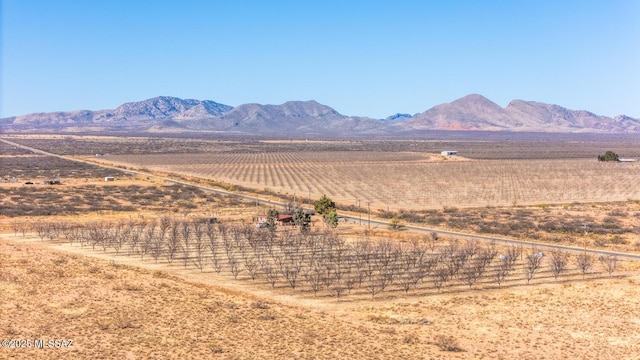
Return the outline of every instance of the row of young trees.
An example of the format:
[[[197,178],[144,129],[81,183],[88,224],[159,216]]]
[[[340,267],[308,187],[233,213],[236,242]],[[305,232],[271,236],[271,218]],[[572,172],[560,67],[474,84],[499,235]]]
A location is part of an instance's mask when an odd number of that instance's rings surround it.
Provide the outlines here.
[[[533,250],[527,254],[521,246],[506,246],[501,253],[495,243],[484,244],[474,240],[442,242],[435,233],[402,242],[389,240],[373,241],[362,239],[349,243],[332,231],[315,232],[283,231],[276,232],[249,225],[231,225],[198,219],[187,220],[165,217],[148,221],[92,222],[82,225],[51,222],[40,222],[33,224],[33,229],[42,240],[56,241],[60,240],[86,247],[132,256],[139,256],[141,260],[151,259],[156,262],[177,263],[185,268],[194,267],[202,271],[209,267],[217,273],[226,273],[234,278],[266,283],[272,287],[287,286],[294,290],[303,288],[316,294],[323,290],[339,298],[346,293],[365,291],[373,297],[384,291],[393,290],[405,292],[433,289],[439,292],[447,287],[464,285],[471,289],[480,283],[484,286],[501,286],[508,280],[529,282],[540,273],[546,272],[556,279],[570,271],[582,273],[583,279],[593,268],[596,259],[588,254],[573,255],[560,249],[546,254]],[[614,256],[601,256],[599,260],[608,274],[612,275],[617,268],[618,258]],[[23,229],[14,227],[16,234]]]

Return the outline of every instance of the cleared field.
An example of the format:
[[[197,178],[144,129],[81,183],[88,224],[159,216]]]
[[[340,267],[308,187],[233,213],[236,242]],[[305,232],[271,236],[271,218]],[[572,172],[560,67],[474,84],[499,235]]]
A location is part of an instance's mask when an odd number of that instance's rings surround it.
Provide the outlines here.
[[[105,156],[105,160],[163,171],[175,172],[232,183],[260,190],[264,189],[285,194],[297,194],[300,198],[315,197],[325,194],[344,206],[353,205],[374,210],[423,209],[434,209],[446,207],[471,207],[586,202],[623,201],[640,198],[640,162],[626,163],[603,163],[593,159],[544,159],[472,160],[461,158],[443,158],[436,154],[401,152],[370,152],[364,151],[342,152],[319,152],[241,153],[231,154],[225,153],[165,155],[119,155]]]

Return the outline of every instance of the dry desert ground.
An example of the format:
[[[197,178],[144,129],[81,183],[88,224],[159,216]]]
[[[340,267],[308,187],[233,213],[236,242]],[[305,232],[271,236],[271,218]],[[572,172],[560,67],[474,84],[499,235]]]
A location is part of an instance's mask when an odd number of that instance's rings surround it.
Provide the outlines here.
[[[189,270],[120,258],[114,261],[95,256],[95,252],[16,238],[4,233],[0,245],[0,275],[2,314],[0,321],[0,336],[4,339],[73,339],[73,346],[68,349],[1,349],[0,358],[105,358],[210,358],[233,359],[277,358],[414,359],[637,359],[640,352],[640,313],[638,309],[640,278],[636,272],[624,272],[613,278],[553,282],[531,286],[402,297],[386,300],[337,301],[333,298],[314,299],[308,296],[300,298],[286,290],[274,292],[249,286],[245,292],[242,285],[231,280]],[[444,340],[451,341],[454,351],[443,351],[440,346]]]
[[[282,192],[298,191],[299,197],[317,198],[322,184],[309,190],[301,185],[324,168],[355,175],[352,167],[386,169],[388,174],[420,165],[417,173],[407,172],[402,184],[409,184],[413,175],[427,176],[430,165],[449,170],[477,162],[487,178],[491,168],[501,169],[493,184],[501,185],[490,196],[496,203],[445,205],[436,202],[422,209],[415,202],[395,203],[396,209],[386,209],[382,196],[371,215],[385,220],[385,210],[408,224],[411,215],[433,228],[491,234],[582,248],[582,240],[592,249],[637,252],[640,205],[637,196],[638,165],[619,167],[589,162],[572,143],[552,147],[567,159],[549,159],[549,150],[536,143],[520,154],[533,168],[513,159],[495,159],[494,144],[474,143],[474,151],[485,158],[446,160],[416,151],[461,145],[457,142],[416,142],[408,150],[393,142],[375,143],[376,149],[354,142],[225,142],[179,139],[132,139],[94,137],[44,136],[10,140],[91,161],[115,161],[117,156],[139,159],[121,166],[115,182],[103,182],[116,170],[33,153],[0,143],[0,174],[5,181],[0,187],[0,337],[32,348],[0,348],[0,359],[170,359],[175,358],[272,359],[640,359],[640,275],[637,261],[622,259],[610,276],[597,261],[584,278],[571,260],[567,271],[556,280],[547,259],[530,283],[524,279],[522,254],[511,277],[498,287],[488,275],[469,287],[457,280],[437,290],[425,280],[405,294],[397,283],[372,297],[363,287],[337,298],[327,288],[315,293],[306,285],[288,287],[281,276],[277,286],[270,286],[263,276],[252,282],[245,268],[236,279],[227,268],[215,272],[211,262],[198,270],[191,251],[187,267],[177,258],[174,262],[133,251],[115,251],[112,243],[72,243],[60,234],[50,239],[36,230],[43,224],[71,224],[88,229],[142,222],[158,224],[167,216],[178,219],[218,218],[222,224],[253,226],[256,215],[267,210],[248,202],[126,171],[149,166],[148,159],[171,159],[169,152],[183,154],[183,159],[237,161],[237,170],[255,168],[254,175],[229,172],[233,165],[206,166],[226,173],[218,184],[243,186],[228,192],[250,192],[252,183],[256,194],[276,200],[279,191],[262,189],[260,181],[282,181]],[[545,194],[545,187],[526,189],[526,185],[544,178],[527,179],[530,170],[555,174],[548,189],[563,191],[556,179],[566,167],[564,161],[571,162],[569,169],[587,168],[571,180],[584,186],[568,194],[567,201],[526,201],[525,196]],[[349,243],[388,241],[408,245],[414,237],[410,232],[352,223],[339,225],[335,231]],[[611,188],[612,200],[591,188],[615,176],[625,182]],[[378,185],[346,187],[344,199],[375,193]],[[197,172],[183,171],[178,178],[210,185],[211,178],[196,178]],[[59,348],[35,349],[36,340],[60,340]],[[362,206],[346,203],[343,211],[366,216]],[[63,185],[42,185],[37,182],[60,177]],[[315,217],[312,230],[325,231],[321,219]],[[180,172],[175,164],[159,166],[158,170]],[[270,145],[264,160],[255,153]],[[201,154],[208,149],[217,149],[216,157]],[[588,236],[583,236],[581,224],[589,223]],[[94,159],[94,153],[114,153]],[[495,269],[499,261],[494,259],[489,269]],[[332,159],[337,152],[343,154],[339,160]],[[306,152],[295,154],[301,145]]]

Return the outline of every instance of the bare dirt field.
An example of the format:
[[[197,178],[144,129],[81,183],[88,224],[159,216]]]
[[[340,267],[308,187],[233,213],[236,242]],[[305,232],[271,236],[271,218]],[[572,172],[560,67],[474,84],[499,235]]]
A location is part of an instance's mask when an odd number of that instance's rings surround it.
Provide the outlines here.
[[[505,278],[499,278],[507,248],[478,247],[456,273],[451,272],[453,261],[475,244],[448,238],[439,239],[438,249],[428,248],[428,237],[376,226],[340,223],[335,234],[344,240],[345,248],[318,249],[325,257],[316,257],[309,237],[300,236],[295,228],[279,228],[277,238],[255,229],[255,218],[268,207],[129,172],[134,169],[178,171],[182,179],[208,184],[197,176],[218,171],[213,180],[254,189],[266,196],[297,194],[299,202],[306,202],[337,186],[345,193],[331,193],[351,213],[474,233],[493,234],[526,240],[619,251],[638,251],[640,223],[636,164],[602,164],[585,155],[595,142],[523,142],[526,151],[514,150],[512,158],[500,159],[500,154],[519,147],[507,142],[473,142],[473,156],[450,159],[437,155],[437,148],[462,149],[466,141],[384,142],[377,143],[318,141],[217,141],[205,139],[130,139],[122,138],[33,136],[19,139],[27,145],[92,161],[106,161],[122,167],[114,182],[105,182],[103,176],[114,176],[114,170],[37,154],[0,143],[0,339],[74,339],[71,349],[0,349],[0,358],[210,358],[233,359],[275,358],[508,359],[640,359],[640,278],[637,262],[620,260],[610,276],[603,261],[594,260],[584,275],[580,270],[579,253],[569,253],[557,280],[553,274],[551,254],[546,253],[539,269],[527,279],[528,257],[535,258],[536,248],[522,249]],[[452,187],[436,196],[453,196],[454,204],[411,208],[421,182],[445,176],[465,178],[467,189]],[[196,222],[216,217],[217,245],[199,269]],[[348,274],[369,274],[364,283],[347,289],[335,270],[343,250],[349,257]],[[474,188],[472,178],[489,182],[477,196],[492,192],[502,207],[475,200],[477,207],[463,201]],[[314,289],[313,268],[332,264],[333,281]],[[403,283],[419,269],[420,253],[433,260],[428,271],[404,292]],[[175,238],[191,238],[186,254],[170,258],[172,229],[176,229]],[[390,267],[397,274],[384,289],[375,289],[388,271],[380,254],[399,254]],[[311,225],[314,236],[336,242],[317,216]],[[250,266],[268,253],[270,257],[254,280]],[[405,187],[393,190],[380,179],[389,179],[393,173]],[[397,192],[409,194],[397,200],[395,209],[383,201]],[[525,197],[543,193],[547,201],[526,205]],[[280,270],[274,286],[266,270],[278,266]],[[362,182],[351,187],[338,179],[349,176]],[[41,185],[36,182],[60,177],[61,185]],[[557,202],[548,194],[550,190],[569,194]],[[449,271],[443,284],[438,282],[438,269]],[[131,229],[139,229],[140,242],[132,243]],[[289,279],[294,269],[299,278],[295,288]],[[610,195],[603,195],[602,186],[621,181],[608,188]],[[262,182],[279,185],[264,192]],[[216,271],[213,259],[219,255],[221,267]],[[70,229],[79,229],[83,244]],[[467,270],[482,269],[478,278]],[[371,213],[363,201],[369,196]],[[352,196],[362,196],[357,207]]]

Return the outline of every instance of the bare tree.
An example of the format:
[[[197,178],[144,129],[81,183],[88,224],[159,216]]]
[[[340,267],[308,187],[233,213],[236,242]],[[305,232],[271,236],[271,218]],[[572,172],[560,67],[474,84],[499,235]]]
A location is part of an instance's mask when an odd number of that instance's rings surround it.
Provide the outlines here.
[[[344,284],[344,288],[348,291],[349,295],[353,289],[354,289],[356,284],[360,281],[360,275],[358,275],[356,271],[351,267],[350,263],[344,270],[343,279],[344,279],[342,283]]]
[[[580,254],[576,256],[576,260],[578,268],[582,274],[582,278],[584,279],[587,272],[592,268],[593,264],[593,258],[591,255],[587,254]]]
[[[341,294],[346,290],[350,290],[348,283],[351,272],[350,273],[351,265],[348,261],[349,257],[348,254],[348,250],[343,241],[339,240],[334,249],[334,255],[333,259],[334,263],[333,270],[333,280],[331,284],[327,285],[336,295],[336,299],[339,301]]]
[[[409,289],[418,282],[414,282],[414,274],[419,274],[419,270],[416,265],[417,265],[417,261],[412,253],[405,253],[399,261],[400,274],[398,274],[397,281],[405,292],[405,294],[408,294]]]
[[[82,248],[84,247],[85,243],[89,242],[89,232],[90,234],[89,227],[90,223],[85,225],[79,229],[80,233],[78,239]]]
[[[103,245],[105,241],[106,235],[106,225],[102,222],[91,222],[87,227],[88,232],[87,234],[89,238],[89,242],[94,250],[97,245]]]
[[[242,228],[242,232],[244,236],[245,240],[246,240],[252,249],[255,249],[257,242],[256,240],[260,238],[256,235],[256,227],[249,224],[245,224]]]
[[[410,275],[414,287],[417,287],[417,284],[422,281],[432,273],[433,269],[437,266],[441,259],[441,256],[437,255],[430,255],[419,258],[414,270]]]
[[[222,240],[224,241],[222,241],[226,255],[228,257],[232,256],[230,254],[233,252],[234,248],[234,242],[233,242],[231,237],[229,236],[224,236]]]
[[[449,259],[454,257],[456,254],[460,253],[460,242],[456,239],[452,239],[448,244],[442,247],[442,255]]]
[[[443,259],[444,263],[448,266],[450,277],[458,276],[460,270],[464,265],[468,259],[467,252],[461,251],[458,240],[454,238],[448,245],[444,246],[442,251]]]
[[[266,279],[270,285],[274,288],[279,276],[277,269],[269,262],[265,262],[261,267],[262,270],[265,275]]]
[[[343,281],[341,280],[342,281],[337,281],[332,284],[331,289],[336,295],[336,300],[339,301],[340,299],[340,295],[344,293],[347,288]]]
[[[314,297],[322,286],[324,274],[324,270],[323,266],[318,259],[312,259],[308,267],[306,267],[303,273],[305,279],[314,293]]]
[[[490,242],[490,244],[483,248],[479,253],[479,258],[481,262],[482,260],[484,267],[485,267],[489,266],[498,253],[496,246],[495,240]]]
[[[355,274],[358,282],[358,286],[362,286],[363,281],[367,274],[368,270],[368,266],[370,263],[370,257],[372,256],[372,252],[370,248],[370,243],[365,240],[358,240],[353,247],[353,255],[351,258],[356,271]]]
[[[58,239],[61,229],[58,223],[54,222],[47,222],[49,223],[45,223],[45,236],[50,240],[48,241],[52,242],[57,239]]]
[[[383,291],[387,281],[382,272],[386,262],[387,263],[385,251],[387,251],[388,242],[376,244],[374,247],[368,249],[368,253],[365,254],[364,261],[364,269],[363,269],[366,279],[365,286],[373,297],[380,292]]]
[[[116,223],[114,230],[112,233],[113,239],[112,246],[118,255],[122,247],[126,242],[128,238],[129,234],[129,230],[124,221],[125,220],[121,220]]]
[[[501,261],[499,265],[495,268],[495,277],[494,277],[499,287],[501,287],[502,282],[505,280],[509,273],[509,266],[507,262],[505,261]]]
[[[230,249],[227,253],[227,259],[232,276],[233,276],[235,280],[239,274],[241,269],[240,267],[240,263],[233,249]]]
[[[377,293],[384,291],[388,286],[392,284],[399,271],[399,267],[400,265],[398,260],[401,256],[401,251],[397,248],[388,240],[377,243],[373,250],[374,251],[373,256],[369,259],[373,260],[373,272],[368,271],[369,281],[369,288],[372,294],[372,298]],[[376,282],[375,287],[371,282]]]
[[[33,231],[35,229],[42,242],[47,235],[48,229],[48,224],[45,222],[39,221],[37,221],[32,224]]]
[[[259,269],[257,260],[255,256],[255,250],[251,246],[249,242],[244,239],[240,244],[240,248],[239,248],[241,256],[243,261],[244,269],[248,272],[250,277],[254,282],[258,274]]]
[[[365,286],[368,290],[373,299],[377,294],[383,290],[382,285],[384,284],[379,281],[380,274],[376,272],[376,261],[375,256],[370,257],[368,262],[366,265],[366,279]]]
[[[172,226],[172,221],[169,217],[165,216],[162,216],[160,220],[158,226],[158,232],[160,237],[164,239],[167,235]]]
[[[446,263],[449,269],[450,275],[451,278],[456,277],[460,277],[460,271],[464,268],[466,263],[467,263],[468,259],[465,254],[461,253],[457,253],[452,256],[448,258]]]
[[[183,265],[186,270],[188,263],[190,255],[191,233],[191,228],[189,222],[185,221],[181,221],[180,224],[181,224],[182,246],[181,245],[182,253],[182,257]]]
[[[157,263],[157,258],[159,258],[165,251],[166,244],[167,240],[167,236],[172,226],[172,221],[168,216],[164,216],[159,220],[158,224],[156,237],[154,241],[154,258]]]
[[[486,262],[482,259],[477,259],[472,261],[467,261],[465,265],[460,272],[461,280],[471,289],[474,284],[481,278],[485,270]]]
[[[617,267],[618,259],[619,258],[615,255],[601,255],[600,254],[599,259],[605,269],[611,278]]]
[[[219,223],[218,226],[218,232],[221,238],[223,243],[228,241],[229,231],[229,229],[227,225],[223,223]]]
[[[407,274],[409,277],[413,287],[417,287],[419,282],[429,275],[430,272],[437,263],[439,259],[439,255],[427,254],[427,250],[428,244],[427,244],[419,238],[411,242],[411,249],[409,252],[410,256],[408,257],[413,264],[413,268]]]
[[[544,254],[541,252],[536,252],[526,256],[526,260],[524,264],[524,269],[526,278],[528,283],[532,279],[539,268],[540,268]]]
[[[218,250],[219,246],[218,239],[218,231],[217,231],[214,223],[208,221],[206,228],[206,234],[209,241],[209,248],[211,255],[210,259],[214,268],[217,273],[220,273],[222,266],[220,259]]]
[[[25,236],[27,231],[28,231],[29,227],[30,226],[26,223],[19,223],[19,228],[23,237]]]
[[[63,235],[70,245],[73,245],[74,242],[78,240],[79,232],[79,227],[81,227],[77,225],[72,223],[68,223],[63,228]]]
[[[284,267],[281,271],[285,279],[291,288],[295,290],[297,283],[297,278],[301,271],[304,258],[300,257],[298,258],[289,258],[289,261],[286,262]]]
[[[58,233],[56,237],[58,239],[60,239],[61,236],[65,236],[65,240],[66,239],[67,229],[72,226],[68,223],[69,222],[63,221],[59,222],[56,222],[57,231]]]
[[[194,248],[195,254],[194,265],[202,272],[205,265],[205,261],[204,254],[206,249],[206,245],[204,237],[204,233],[202,228],[202,224],[196,220],[192,221],[194,244]]]
[[[141,255],[141,259],[144,260],[144,256],[151,251],[153,245],[153,241],[155,236],[156,222],[152,221],[147,224],[144,232],[142,237],[142,241],[139,248],[139,254]]]
[[[129,240],[130,255],[136,254],[139,250],[139,245],[141,241],[146,223],[144,222],[138,223],[134,221],[130,221],[129,226],[131,230]]]
[[[106,252],[107,248],[112,247],[115,237],[120,235],[119,234],[120,229],[116,227],[111,226],[111,224],[102,221],[100,228],[101,233],[102,231],[101,238],[102,238],[100,243],[104,252]]]
[[[568,262],[568,255],[566,252],[559,249],[554,250],[550,251],[550,267],[556,281],[561,273],[565,272]]]
[[[168,228],[168,223],[167,218],[162,218],[158,223],[156,227],[156,231],[152,232],[151,254],[155,262],[157,263],[160,256],[164,253],[165,245],[165,238]]]
[[[286,262],[281,270],[281,272],[283,276],[289,285],[292,289],[294,291],[297,285],[297,278],[300,272],[300,268],[294,263],[290,262]]]
[[[242,226],[231,226],[231,229],[230,227],[232,237],[234,244],[232,244],[236,247],[240,247],[241,242],[244,238],[243,233],[244,233],[243,228]]]
[[[338,238],[334,233],[330,233],[329,236],[330,249],[324,257],[326,273],[324,284],[327,288],[333,289],[336,294],[338,300],[340,293],[344,291],[346,287],[342,283],[343,277],[349,266],[347,262],[347,254],[348,250],[343,239]]]
[[[451,272],[451,267],[444,264],[440,263],[433,272],[432,276],[432,280],[439,293],[442,287],[448,282],[452,275]]]
[[[46,222],[42,224],[43,226],[42,230],[44,231],[44,237],[46,237],[51,242],[58,238],[60,231],[58,227],[58,224],[54,222]],[[42,240],[42,235],[41,238]]]
[[[170,227],[168,230],[166,247],[167,249],[166,255],[168,263],[172,263],[177,253],[180,249],[181,244],[180,240],[180,228],[179,221],[172,219]]]
[[[480,246],[478,242],[478,240],[472,239],[467,239],[464,243],[460,248],[459,252],[463,255],[465,259],[470,259],[474,256],[480,252]]]
[[[253,255],[251,254],[247,254],[249,255],[243,257],[243,263],[244,267],[247,271],[253,282],[257,278],[258,274],[259,266],[257,261]]]
[[[11,221],[11,225],[12,229],[14,232],[14,236],[18,237],[17,236],[17,235],[20,229],[20,224],[22,224],[15,219]]]
[[[512,245],[508,247],[505,255],[503,255],[504,258],[501,257],[505,264],[508,272],[509,271],[513,268],[513,266],[521,256],[522,254],[522,246],[520,245]]]

